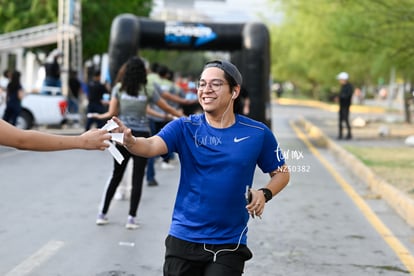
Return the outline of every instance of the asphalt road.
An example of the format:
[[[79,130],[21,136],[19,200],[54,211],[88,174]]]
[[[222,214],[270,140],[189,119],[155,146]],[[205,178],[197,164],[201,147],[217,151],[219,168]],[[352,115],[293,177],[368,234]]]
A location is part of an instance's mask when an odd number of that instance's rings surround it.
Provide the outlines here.
[[[0,275],[71,276],[141,275],[145,276],[162,275],[164,240],[167,234],[179,175],[179,167],[173,170],[162,170],[157,167],[158,187],[144,187],[143,196],[138,212],[141,228],[131,231],[124,228],[128,210],[128,201],[114,201],[109,212],[110,225],[99,227],[94,224],[103,191],[112,169],[112,159],[109,152],[85,151],[78,150],[46,153],[29,152],[0,147],[0,245]],[[276,197],[268,203],[262,220],[256,219],[249,222],[248,244],[255,256],[246,263],[245,275],[261,276],[358,275],[414,275],[414,271],[407,266],[407,262],[412,260],[414,252],[414,230],[406,225],[381,199],[370,197],[370,193],[360,181],[354,178],[326,150],[309,148],[291,126],[289,122],[299,116],[320,116],[322,111],[300,107],[273,106],[273,129],[284,151],[292,172],[290,184]],[[269,177],[257,170],[254,182],[256,188],[262,187]],[[372,213],[360,207],[360,198]],[[385,225],[389,232],[378,226],[377,219]],[[357,193],[350,195],[349,188]]]

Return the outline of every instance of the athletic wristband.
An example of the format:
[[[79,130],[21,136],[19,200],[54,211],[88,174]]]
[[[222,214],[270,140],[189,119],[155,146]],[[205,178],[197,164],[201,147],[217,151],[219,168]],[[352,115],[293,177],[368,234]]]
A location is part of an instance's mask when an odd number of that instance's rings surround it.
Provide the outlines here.
[[[262,188],[258,190],[261,191],[262,191],[264,195],[265,199],[266,202],[270,201],[273,197],[273,195],[270,189],[265,188]]]

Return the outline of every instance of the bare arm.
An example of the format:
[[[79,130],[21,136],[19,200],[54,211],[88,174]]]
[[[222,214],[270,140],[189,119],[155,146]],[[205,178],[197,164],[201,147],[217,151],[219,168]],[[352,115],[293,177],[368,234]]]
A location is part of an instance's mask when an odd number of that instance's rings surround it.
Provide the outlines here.
[[[22,100],[24,97],[24,90],[23,89],[19,89],[18,92],[18,96],[19,100]]]
[[[269,174],[271,178],[270,181],[266,187],[267,188],[271,190],[273,196],[275,196],[282,190],[283,190],[288,183],[290,179],[290,173],[286,164],[276,170],[272,172]]]
[[[116,117],[111,118],[119,125],[117,131],[124,133],[124,137],[123,144],[132,154],[137,155],[148,158],[153,157],[160,155],[166,154],[168,152],[167,145],[161,137],[155,135],[148,138],[140,137],[133,137],[131,130],[124,125],[121,120]]]
[[[196,103],[199,100],[190,100],[186,99],[174,94],[172,94],[168,92],[165,92],[161,94],[161,95],[164,99],[175,102],[182,105],[188,105]]]
[[[171,106],[162,98],[160,98],[156,103],[158,106],[166,112],[172,114],[173,116],[180,117],[184,116],[183,112],[181,110],[177,110]]]
[[[148,115],[159,118],[166,120],[172,120],[173,118],[173,116],[172,115],[158,112],[152,108],[151,109],[150,105],[147,105],[146,111],[147,115]]]
[[[249,99],[248,97],[244,99],[243,114],[245,115],[249,115],[250,113],[250,97]]]
[[[118,108],[118,100],[116,97],[112,97],[109,104],[109,108],[107,112],[100,114],[94,114],[93,117],[99,119],[105,119],[110,118],[113,116],[117,116],[119,111]]]
[[[22,130],[15,127],[0,119],[0,138],[0,145],[12,147],[23,150],[44,151],[52,151],[73,149],[98,150],[105,150],[109,145],[103,141],[108,140],[111,138],[109,133],[105,130],[100,130],[96,129],[88,131],[78,136],[55,135],[33,130]]]
[[[284,165],[276,170],[270,173],[271,178],[269,182],[265,187],[270,190],[273,196],[277,195],[280,191],[284,189],[288,183],[290,178],[290,173],[289,173],[287,165]],[[252,195],[252,199],[251,203],[246,206],[247,210],[252,214],[256,214],[258,216],[262,216],[265,206],[266,200],[263,192],[259,190],[255,190],[251,190]]]

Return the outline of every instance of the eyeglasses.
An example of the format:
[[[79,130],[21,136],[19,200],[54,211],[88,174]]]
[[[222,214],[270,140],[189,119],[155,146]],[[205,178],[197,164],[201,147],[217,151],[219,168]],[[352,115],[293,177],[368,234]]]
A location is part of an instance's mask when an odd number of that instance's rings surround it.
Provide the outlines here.
[[[208,83],[204,81],[199,81],[197,84],[197,89],[200,91],[204,91],[207,86],[210,86],[211,90],[215,92],[218,92],[221,88],[224,85],[229,83],[227,83],[222,81],[216,80],[214,80]]]

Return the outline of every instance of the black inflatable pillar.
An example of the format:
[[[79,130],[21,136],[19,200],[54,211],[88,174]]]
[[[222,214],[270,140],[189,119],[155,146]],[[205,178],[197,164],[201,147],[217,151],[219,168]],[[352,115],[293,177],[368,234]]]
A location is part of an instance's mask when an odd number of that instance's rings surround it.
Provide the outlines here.
[[[271,125],[270,85],[270,50],[270,40],[268,31],[265,25],[256,23],[247,23],[244,28],[243,33],[243,37],[242,56],[243,64],[241,69],[245,87],[249,93],[251,104],[250,111],[253,118],[263,122],[269,126]]]
[[[151,20],[147,18],[140,18],[131,14],[123,14],[116,17],[112,22],[109,46],[109,67],[111,79],[114,80],[119,69],[129,57],[137,55],[140,48],[173,50],[227,51],[235,53],[233,62],[238,66],[243,76],[245,86],[249,93],[251,101],[251,117],[265,123],[270,127],[270,101],[269,83],[270,69],[269,34],[265,25],[260,23],[234,24],[205,23],[201,22],[168,22]]]

